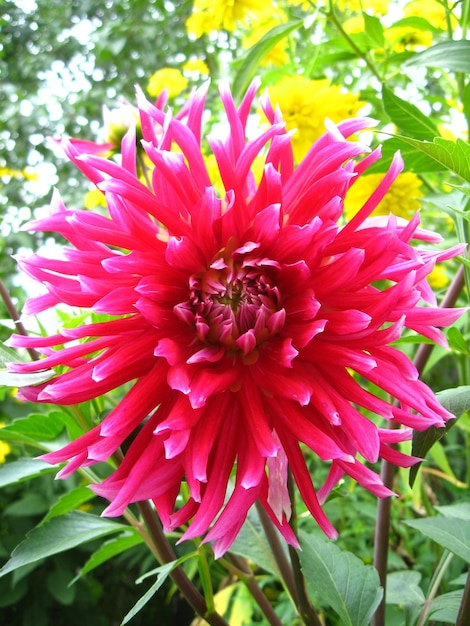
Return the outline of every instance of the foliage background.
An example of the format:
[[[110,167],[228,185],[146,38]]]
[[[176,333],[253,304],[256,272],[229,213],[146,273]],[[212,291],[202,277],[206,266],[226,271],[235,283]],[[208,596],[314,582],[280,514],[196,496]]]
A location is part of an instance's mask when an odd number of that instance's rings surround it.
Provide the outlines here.
[[[470,174],[468,145],[470,44],[467,40],[468,2],[411,2],[407,13],[401,9],[406,3],[363,2],[356,3],[275,3],[277,20],[259,42],[245,43],[254,24],[241,23],[231,32],[223,28],[198,37],[188,34],[186,23],[194,7],[190,0],[170,2],[144,0],[108,2],[42,0],[24,2],[0,1],[0,72],[2,91],[0,102],[0,276],[20,310],[29,288],[17,274],[13,254],[53,242],[21,232],[19,226],[48,205],[52,186],[57,184],[67,205],[80,207],[88,189],[49,139],[61,135],[104,140],[103,105],[113,109],[125,100],[133,103],[135,82],[146,88],[150,77],[160,68],[182,68],[187,60],[198,59],[207,63],[214,89],[225,78],[239,94],[254,75],[261,74],[264,86],[273,87],[285,77],[301,74],[309,80],[326,80],[357,95],[368,114],[379,120],[385,159],[376,169],[384,171],[397,147],[403,150],[407,172],[419,178],[423,223],[445,234],[448,241],[468,240],[467,202]],[[390,579],[386,625],[418,624],[436,596],[445,599],[435,608],[434,623],[454,623],[469,558],[448,557],[462,550],[404,522],[440,514],[469,525],[470,506],[450,512],[435,506],[468,503],[470,427],[466,394],[457,411],[460,420],[443,441],[432,448],[427,462],[411,490],[406,472],[398,472],[395,485],[401,496],[393,503],[389,559]],[[8,626],[87,623],[91,626],[117,624],[150,584],[148,579],[136,586],[134,580],[156,566],[143,545],[137,544],[68,585],[103,542],[101,538],[68,551],[21,567],[0,580],[0,616]],[[13,481],[0,490],[0,556],[4,561],[29,530],[36,526],[59,499],[68,493],[83,494],[79,477],[57,484],[48,473],[24,482]],[[347,481],[325,507],[340,534],[338,545],[369,565],[372,561],[376,500]],[[423,375],[435,391],[468,385],[468,323],[466,319],[449,333],[450,353],[435,349]],[[166,583],[134,619],[132,623],[189,624],[194,618],[172,584]],[[216,590],[221,583],[230,591],[218,599],[233,625],[264,622],[242,585],[228,577],[221,564],[210,564]],[[234,550],[258,563],[257,576],[284,623],[294,623],[293,609],[276,574],[243,536]],[[38,452],[31,442],[5,427],[6,464]],[[18,403],[6,388],[1,392],[0,421],[7,425],[38,410]],[[340,624],[337,610],[312,588],[312,597],[320,603],[325,624]],[[100,514],[102,503],[78,494],[73,506],[89,514]],[[0,339],[7,339],[13,326],[0,302]],[[266,55],[279,42],[284,50],[280,66],[266,61]],[[437,289],[441,298],[458,268],[450,265]],[[300,525],[308,534],[314,532],[308,517],[299,509]],[[71,417],[65,410],[49,418],[69,426]],[[198,583],[199,574],[194,560],[186,562],[187,571]],[[191,73],[187,90],[205,80],[204,75]],[[325,469],[311,458],[312,473],[320,478]],[[408,338],[402,349],[414,355],[416,343]],[[440,135],[442,139],[431,147],[418,143]],[[442,21],[435,19],[429,5],[439,9]],[[384,133],[408,136],[407,143]],[[313,102],[322,117],[320,96]],[[407,190],[396,198],[404,205]],[[177,108],[180,101],[178,94],[170,104]],[[327,101],[334,113],[335,101]],[[470,537],[461,539],[468,548]]]

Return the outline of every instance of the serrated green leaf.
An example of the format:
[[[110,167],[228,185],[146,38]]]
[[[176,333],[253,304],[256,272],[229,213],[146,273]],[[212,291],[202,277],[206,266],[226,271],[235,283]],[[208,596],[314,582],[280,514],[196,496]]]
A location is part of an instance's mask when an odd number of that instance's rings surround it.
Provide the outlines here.
[[[409,526],[418,530],[423,534],[431,539],[457,556],[470,563],[470,525],[458,518],[444,517],[430,517],[416,520],[406,520],[405,523]]]
[[[143,538],[135,529],[129,528],[125,533],[102,544],[98,550],[92,554],[78,574],[72,581],[71,584],[75,583],[78,579],[84,576],[105,562],[131,548],[143,543]]]
[[[300,541],[302,550],[299,554],[302,567],[306,579],[311,582],[323,601],[335,611],[340,617],[342,626],[368,626],[371,618],[382,599],[383,589],[381,588],[377,571],[371,566],[367,566],[351,552],[342,551],[333,542],[329,542],[322,537],[300,533]]]
[[[409,137],[399,136],[400,140],[414,147],[433,159],[445,168],[453,172],[459,176],[465,181],[470,182],[470,145],[460,139],[453,141],[437,137],[433,142],[421,141]]]
[[[10,559],[0,570],[0,576],[4,576],[18,568],[70,549],[92,540],[114,533],[123,531],[127,529],[125,525],[90,514],[75,511],[63,516],[57,517],[40,524],[31,530],[23,541],[14,549]]]
[[[235,100],[239,99],[246,90],[251,80],[259,69],[260,62],[273,47],[292,32],[298,29],[303,25],[303,21],[299,20],[276,26],[265,34],[254,46],[247,51],[235,76],[232,87],[233,96]]]
[[[367,171],[367,173],[384,173],[388,171],[393,157],[399,149],[405,164],[405,171],[412,171],[416,173],[424,173],[438,171],[442,171],[446,169],[443,165],[414,147],[402,141],[396,137],[382,141],[382,158],[375,162]]]
[[[431,119],[420,111],[416,106],[400,98],[384,85],[382,89],[382,100],[385,111],[392,121],[402,133],[419,140],[427,140],[431,141],[440,134],[437,127]]]
[[[57,466],[52,466],[48,463],[39,459],[23,458],[12,462],[6,463],[0,465],[0,487],[31,479],[39,476],[43,474],[57,472]]]
[[[412,66],[422,66],[438,68],[458,72],[468,73],[470,70],[470,41],[462,40],[457,41],[447,41],[436,44],[417,54],[407,61],[405,65]]]
[[[71,512],[81,505],[91,500],[97,496],[86,485],[82,485],[61,496],[58,500],[50,509],[43,521],[43,522],[53,518]]]
[[[24,418],[20,418],[15,420],[6,426],[2,428],[2,438],[7,440],[20,441],[25,437],[34,441],[52,441],[56,439],[64,429],[64,424],[60,421],[52,419],[46,414],[34,413]]]
[[[386,603],[413,607],[422,605],[425,601],[425,597],[423,592],[419,585],[421,578],[421,574],[414,571],[407,570],[403,571],[393,572],[387,575],[387,584]]]
[[[18,373],[12,372],[2,369],[0,372],[0,386],[13,387],[19,388],[43,383],[55,376],[55,372],[52,370],[46,370],[38,372],[24,373]]]

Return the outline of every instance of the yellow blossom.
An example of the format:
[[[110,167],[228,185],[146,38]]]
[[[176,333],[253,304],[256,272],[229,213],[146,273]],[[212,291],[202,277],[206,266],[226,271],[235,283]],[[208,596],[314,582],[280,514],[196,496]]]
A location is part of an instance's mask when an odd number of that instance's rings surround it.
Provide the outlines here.
[[[411,172],[404,172],[399,174],[387,193],[383,199],[374,211],[372,215],[388,215],[392,213],[397,216],[402,217],[409,218],[420,208],[420,203],[419,199],[424,195],[421,189],[421,182],[417,175]],[[383,178],[383,174],[370,174],[358,177],[353,184],[346,195],[344,207],[346,219],[353,217],[362,207]]]
[[[106,200],[104,195],[102,191],[97,188],[90,190],[86,193],[84,200],[84,207],[89,210],[93,209],[100,206],[105,207],[107,206]]]
[[[445,269],[442,265],[436,265],[432,271],[428,276],[427,279],[431,287],[436,290],[443,289],[449,284],[450,280],[448,275]]]
[[[0,463],[4,463],[6,457],[11,451],[9,444],[4,441],[0,440]],[[0,428],[1,428],[5,425],[4,423],[0,423]]]
[[[162,68],[154,73],[150,78],[148,83],[147,90],[150,96],[157,98],[165,88],[166,89],[170,98],[172,98],[178,95],[187,87],[188,81],[178,69],[174,68]]]
[[[346,91],[341,86],[331,85],[329,79],[311,80],[301,76],[284,77],[284,78],[273,86],[268,88],[270,99],[274,106],[279,105],[288,130],[296,129],[292,142],[295,158],[299,161],[303,158],[311,146],[325,131],[324,122],[328,118],[335,123],[356,115],[364,103],[359,100],[359,96]]]
[[[200,59],[195,58],[193,59],[189,59],[183,66],[183,72],[192,73],[196,73],[201,76],[205,76],[209,75],[209,68],[205,62]]]
[[[336,0],[335,6],[341,11],[352,11],[360,14],[363,11],[367,13],[371,13],[377,15],[384,15],[388,12],[389,6],[389,0]]]
[[[187,21],[186,26],[188,32],[198,38],[204,34],[209,34],[215,30],[225,30],[230,32],[234,31],[237,25],[247,26],[251,23],[261,21],[270,17],[272,13],[272,6],[264,0],[194,0],[193,13]]]
[[[445,6],[439,2],[431,0],[413,0],[404,7],[404,17],[423,17],[434,27],[443,30],[447,30],[448,25]],[[450,25],[454,28],[458,25],[458,20],[453,14],[449,14]]]
[[[432,43],[432,34],[430,31],[420,30],[410,27],[395,27],[393,26],[384,31],[384,36],[389,45],[390,48],[397,52],[402,52],[406,50],[414,50],[429,47]]]
[[[38,174],[30,171],[26,169],[19,170],[6,167],[0,167],[0,177],[21,178],[27,180],[38,180]]]

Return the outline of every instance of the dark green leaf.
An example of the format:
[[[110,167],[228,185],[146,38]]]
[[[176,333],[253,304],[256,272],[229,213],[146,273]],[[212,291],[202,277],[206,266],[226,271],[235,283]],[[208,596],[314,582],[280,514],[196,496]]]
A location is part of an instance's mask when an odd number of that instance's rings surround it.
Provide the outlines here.
[[[74,510],[81,505],[96,497],[93,491],[91,491],[88,486],[82,485],[61,496],[57,502],[51,507],[48,513],[43,521],[46,521],[54,517],[68,513]]]
[[[462,386],[460,387],[444,390],[436,394],[439,401],[447,410],[458,418],[470,408],[470,386]],[[450,428],[455,424],[456,420],[449,420],[444,428],[438,428],[432,427],[423,432],[414,431],[413,435],[412,452],[413,455],[424,459],[433,445],[443,437]],[[412,487],[415,481],[419,468],[421,464],[416,464],[410,470],[409,484]]]
[[[129,549],[144,542],[143,538],[135,529],[129,528],[125,533],[102,544],[98,550],[92,554],[78,574],[73,580],[73,583],[103,563]]]
[[[470,524],[464,523],[461,518],[441,517],[429,517],[421,519],[404,521],[406,524],[420,531],[420,532],[468,563],[470,563]]]
[[[416,106],[407,102],[399,97],[384,85],[382,89],[382,93],[383,105],[387,114],[402,133],[419,140],[428,140],[432,141],[439,133],[437,127],[431,119],[420,111]]]
[[[377,571],[371,566],[367,566],[351,552],[342,551],[332,542],[318,536],[301,533],[300,540],[302,550],[299,554],[303,571],[307,580],[311,582],[325,604],[329,606],[339,615],[342,626],[368,626],[371,618],[380,602],[383,594]]]
[[[0,466],[0,487],[15,483],[19,481],[25,481],[47,473],[57,472],[57,467],[38,459],[27,458],[23,458],[16,461],[5,463]]]
[[[14,550],[9,561],[3,567],[0,571],[0,577],[20,567],[73,548],[92,540],[114,533],[126,530],[126,526],[122,524],[82,512],[74,511],[65,516],[55,517],[37,526],[28,533],[25,538]]]
[[[438,68],[452,71],[468,73],[470,69],[470,41],[462,40],[457,41],[449,41],[436,44],[417,54],[405,64],[409,66],[422,66]]]

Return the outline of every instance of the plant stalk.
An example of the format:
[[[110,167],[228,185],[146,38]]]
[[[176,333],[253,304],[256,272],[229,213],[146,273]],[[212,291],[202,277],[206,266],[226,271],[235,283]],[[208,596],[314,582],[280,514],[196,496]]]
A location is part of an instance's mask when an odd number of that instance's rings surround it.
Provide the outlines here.
[[[391,497],[386,497],[378,501],[374,549],[374,565],[378,572],[380,581],[384,591],[384,596],[371,622],[372,626],[385,626],[385,602],[390,523]],[[450,286],[440,305],[443,308],[454,307],[465,283],[464,268],[462,264],[458,269]],[[433,350],[435,344],[421,344],[417,351],[413,362],[419,373],[422,373]],[[395,467],[384,459],[381,468],[381,479],[387,488],[392,489],[395,471]],[[392,421],[389,427],[394,428],[399,426]]]

